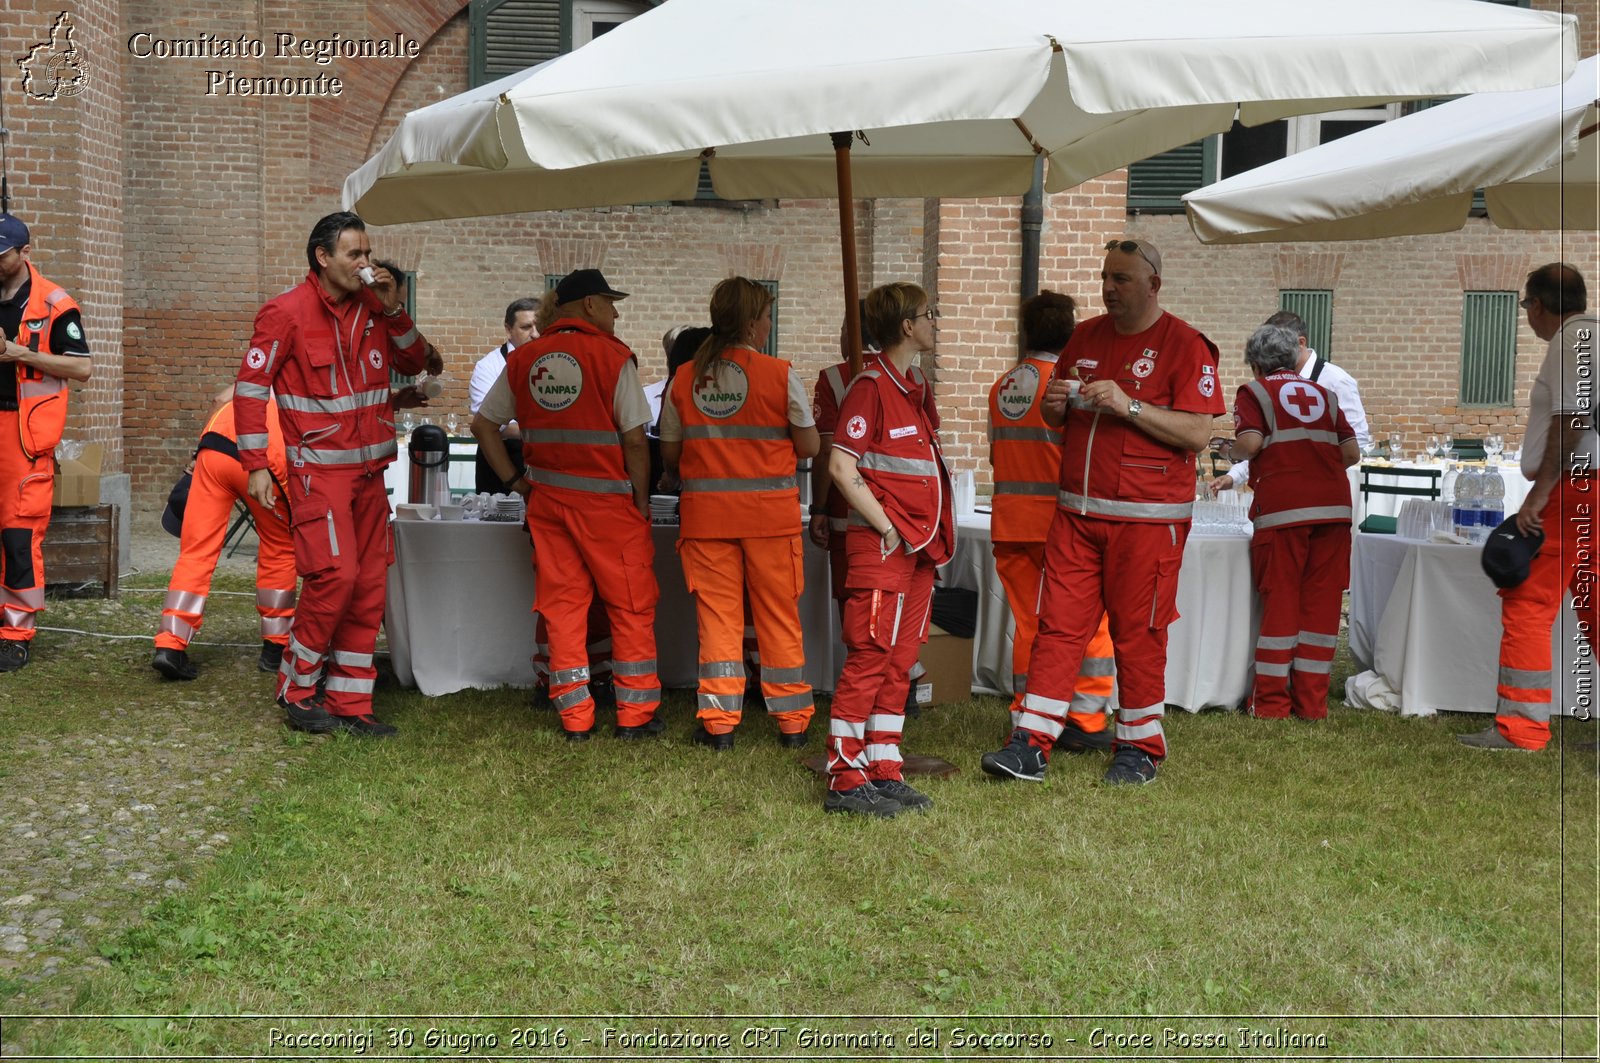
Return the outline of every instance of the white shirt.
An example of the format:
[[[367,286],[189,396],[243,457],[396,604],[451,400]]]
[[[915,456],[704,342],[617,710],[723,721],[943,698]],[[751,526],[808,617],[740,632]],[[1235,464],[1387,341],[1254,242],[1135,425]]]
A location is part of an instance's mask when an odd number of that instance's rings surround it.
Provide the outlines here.
[[[650,425],[655,425],[659,419],[662,400],[668,380],[660,380],[644,387],[644,395],[650,407],[651,415]]]
[[[506,364],[506,356],[514,349],[509,341],[489,352],[476,363],[469,384],[469,410],[472,415],[477,414],[489,390],[502,374]]]
[[[815,425],[810,399],[796,371],[790,367],[787,380],[787,420],[792,426],[800,428],[811,427]],[[678,442],[683,439],[683,429],[679,414],[673,402],[663,402],[660,421],[660,437],[663,442],[671,441]]]
[[[1371,448],[1373,441],[1360,396],[1358,384],[1350,374],[1332,362],[1325,362],[1320,378],[1316,382],[1330,391],[1336,396],[1340,410],[1344,415],[1363,450]],[[1234,485],[1246,483],[1250,464],[1246,460],[1234,463],[1227,474]],[[1313,349],[1308,349],[1308,357],[1299,371],[1300,376],[1310,379],[1320,358]]]
[[[1566,317],[1561,329],[1550,339],[1545,357],[1530,393],[1529,416],[1522,449],[1521,470],[1528,479],[1536,479],[1547,444],[1552,418],[1559,415],[1587,415],[1591,420],[1590,430],[1582,437],[1563,473],[1574,470],[1595,472],[1600,442],[1594,420],[1594,344],[1600,332],[1600,318],[1586,313]]]

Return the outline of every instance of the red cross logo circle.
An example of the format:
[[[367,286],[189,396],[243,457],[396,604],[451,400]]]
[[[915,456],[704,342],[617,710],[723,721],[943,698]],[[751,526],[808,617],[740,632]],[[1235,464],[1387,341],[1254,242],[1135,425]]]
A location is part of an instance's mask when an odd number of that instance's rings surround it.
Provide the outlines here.
[[[1322,417],[1326,409],[1326,400],[1319,388],[1308,381],[1296,381],[1285,385],[1280,393],[1280,403],[1289,415],[1304,424],[1313,424]]]

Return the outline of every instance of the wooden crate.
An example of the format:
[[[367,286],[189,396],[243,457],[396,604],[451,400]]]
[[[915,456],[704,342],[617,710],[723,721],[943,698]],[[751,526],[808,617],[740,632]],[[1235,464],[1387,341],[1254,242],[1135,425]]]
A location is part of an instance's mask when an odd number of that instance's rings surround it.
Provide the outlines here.
[[[109,504],[80,507],[54,507],[43,545],[43,552],[47,593],[72,595],[83,593],[88,585],[99,584],[105,597],[115,597],[117,593],[118,567],[118,532],[116,507]]]

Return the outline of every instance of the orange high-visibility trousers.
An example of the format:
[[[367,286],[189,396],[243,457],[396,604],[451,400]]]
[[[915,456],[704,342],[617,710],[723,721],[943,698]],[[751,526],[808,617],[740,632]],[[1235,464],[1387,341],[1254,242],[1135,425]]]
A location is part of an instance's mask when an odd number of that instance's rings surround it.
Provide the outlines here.
[[[247,494],[248,474],[236,459],[214,450],[201,449],[196,458],[180,538],[180,552],[172,571],[155,646],[182,651],[200,630],[209,589],[234,513],[235,501],[244,501],[255,523],[258,540],[256,608],[260,615],[262,640],[286,645],[293,616],[296,591],[296,573],[292,539],[284,510],[288,499],[280,497],[277,510],[267,510]]]
[[[759,650],[761,687],[767,710],[783,733],[805,732],[814,711],[812,688],[804,679],[805,654],[797,605],[804,587],[803,545],[799,534],[732,540],[692,538],[680,539],[678,549],[686,584],[695,597],[699,632],[699,678],[697,716],[710,734],[723,734],[735,729],[741,720],[746,685],[743,636],[746,597]]]
[[[36,632],[35,614],[43,609],[45,580],[42,546],[51,515],[55,463],[53,454],[44,454],[30,460],[22,452],[18,411],[0,411],[0,638],[16,641],[30,641]]]
[[[1014,623],[1013,648],[1013,697],[1010,708],[1010,730],[1015,730],[1022,717],[1022,703],[1026,691],[1028,663],[1037,634],[1045,545],[1041,542],[994,542],[993,548],[996,570],[1006,593]],[[1114,685],[1115,667],[1108,617],[1103,614],[1098,628],[1085,650],[1077,682],[1067,715],[1078,728],[1088,734],[1105,730]]]
[[[1532,561],[1528,578],[1518,587],[1500,590],[1503,632],[1500,646],[1497,690],[1496,727],[1507,740],[1526,749],[1542,749],[1549,739],[1549,720],[1553,688],[1551,631],[1566,593],[1570,589],[1585,645],[1571,649],[1592,662],[1594,634],[1600,615],[1595,596],[1597,578],[1593,536],[1595,505],[1600,498],[1594,477],[1568,478],[1559,483],[1541,514],[1546,540]]]
[[[639,727],[653,719],[660,702],[654,623],[659,590],[653,568],[654,544],[649,523],[628,498],[540,485],[529,495],[527,520],[534,546],[537,611],[547,620],[549,636],[549,693],[567,732],[585,732],[595,726],[595,706],[589,686],[589,611],[596,594],[604,602],[612,634],[612,656],[618,727]]]

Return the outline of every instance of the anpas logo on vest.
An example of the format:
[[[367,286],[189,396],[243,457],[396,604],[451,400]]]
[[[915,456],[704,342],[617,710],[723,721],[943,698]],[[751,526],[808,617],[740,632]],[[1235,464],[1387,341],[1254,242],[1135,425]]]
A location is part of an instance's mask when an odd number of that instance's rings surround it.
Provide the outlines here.
[[[743,406],[748,396],[749,383],[746,373],[737,363],[723,359],[718,365],[715,374],[700,378],[693,390],[693,400],[698,410],[707,417],[722,419],[732,416]]]
[[[528,375],[528,388],[535,402],[544,409],[554,412],[562,410],[571,405],[581,394],[583,382],[583,371],[576,359],[566,352],[555,351],[544,355],[535,361]]]
[[[1036,366],[1026,363],[1016,366],[1008,375],[999,392],[998,401],[999,410],[1007,419],[1018,420],[1025,416],[1032,407],[1040,383],[1040,374]]]

